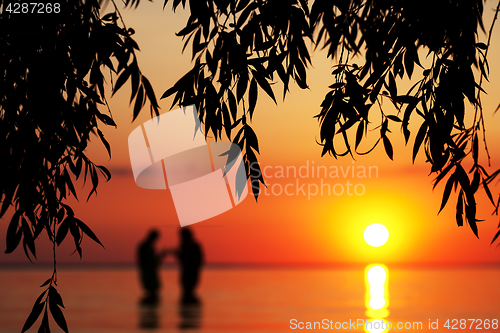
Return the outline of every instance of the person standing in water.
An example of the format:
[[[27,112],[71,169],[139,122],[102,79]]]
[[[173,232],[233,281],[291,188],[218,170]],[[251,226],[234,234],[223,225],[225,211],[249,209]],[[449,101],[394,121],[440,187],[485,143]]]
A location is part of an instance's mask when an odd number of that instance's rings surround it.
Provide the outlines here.
[[[154,229],[149,232],[147,237],[139,244],[137,253],[140,277],[141,284],[145,292],[144,296],[141,300],[141,304],[146,304],[155,305],[158,303],[159,299],[158,293],[161,286],[159,275],[159,270],[161,262],[166,253],[164,250],[162,253],[157,253],[155,246],[159,236],[159,232]]]
[[[194,238],[191,229],[184,227],[180,229],[180,248],[175,252],[180,266],[180,281],[182,292],[180,302],[183,304],[196,304],[200,303],[195,291],[200,279],[200,274],[201,268],[204,262],[203,253],[200,245]]]

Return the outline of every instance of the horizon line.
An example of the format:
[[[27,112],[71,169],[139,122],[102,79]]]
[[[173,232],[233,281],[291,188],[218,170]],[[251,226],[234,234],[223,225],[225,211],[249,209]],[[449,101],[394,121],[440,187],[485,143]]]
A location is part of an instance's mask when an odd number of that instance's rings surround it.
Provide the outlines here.
[[[209,262],[204,265],[206,269],[353,269],[373,264],[383,264],[387,266],[398,269],[413,269],[417,268],[424,269],[435,269],[464,268],[500,268],[500,262],[410,262],[402,263],[392,262],[374,261],[365,263],[357,262],[350,263],[340,262],[299,262],[295,263],[279,262],[273,263],[225,262]],[[123,269],[136,268],[137,263],[133,262],[88,262],[84,263],[74,262],[58,262],[58,270],[99,269]],[[5,262],[0,264],[0,270],[9,269],[36,270],[53,269],[53,263],[49,262],[28,263],[22,262]],[[161,265],[161,269],[175,269],[179,266],[174,262],[168,262]]]

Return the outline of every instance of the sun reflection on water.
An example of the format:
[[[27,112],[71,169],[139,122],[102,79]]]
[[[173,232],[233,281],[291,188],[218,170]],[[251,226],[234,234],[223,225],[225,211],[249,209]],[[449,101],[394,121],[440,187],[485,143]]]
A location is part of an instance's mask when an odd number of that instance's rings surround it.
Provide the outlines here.
[[[388,283],[388,268],[382,264],[370,264],[365,269],[365,278],[366,290],[365,299],[367,322],[365,326],[365,332],[372,333],[382,333],[388,331],[385,318],[390,314],[388,308],[389,304]]]

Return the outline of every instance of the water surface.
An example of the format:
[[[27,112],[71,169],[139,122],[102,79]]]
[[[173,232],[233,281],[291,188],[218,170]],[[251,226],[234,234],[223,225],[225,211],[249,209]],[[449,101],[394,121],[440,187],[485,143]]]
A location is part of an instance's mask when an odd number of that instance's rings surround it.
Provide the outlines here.
[[[201,307],[179,307],[178,302],[178,280],[177,271],[173,269],[162,269],[162,302],[158,308],[142,308],[137,304],[141,294],[137,273],[133,268],[107,269],[64,269],[59,272],[59,289],[66,307],[64,311],[71,332],[178,332],[182,331],[205,332],[275,332],[312,331],[305,329],[292,329],[291,320],[295,323],[331,322],[332,329],[316,329],[322,331],[365,332],[362,327],[350,328],[336,330],[333,325],[369,319],[366,304],[367,288],[364,269],[307,269],[285,268],[268,269],[242,268],[208,269],[204,271],[199,293],[203,303]],[[500,319],[500,268],[491,267],[473,268],[388,268],[388,277],[386,293],[388,315],[384,319],[394,325],[399,322],[422,323],[422,329],[398,330],[404,332],[448,332],[452,331],[471,332],[485,331],[483,324],[470,329],[471,320],[467,322],[467,328],[452,330],[444,327],[446,320],[461,319]],[[51,275],[49,270],[1,269],[0,274],[0,333],[19,332],[37,297],[43,289],[37,287]],[[439,321],[439,330],[428,330],[429,321]],[[38,325],[31,329],[36,332]]]

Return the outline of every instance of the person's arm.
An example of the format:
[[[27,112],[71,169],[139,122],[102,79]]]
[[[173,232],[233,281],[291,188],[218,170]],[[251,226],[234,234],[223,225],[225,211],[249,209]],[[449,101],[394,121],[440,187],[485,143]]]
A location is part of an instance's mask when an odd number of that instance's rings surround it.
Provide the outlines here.
[[[161,249],[160,256],[162,259],[166,257],[170,253],[169,249],[163,249],[162,251]]]
[[[174,257],[178,257],[179,255],[179,250],[175,248],[166,248],[161,251],[161,257],[163,258],[169,255],[173,255]]]

